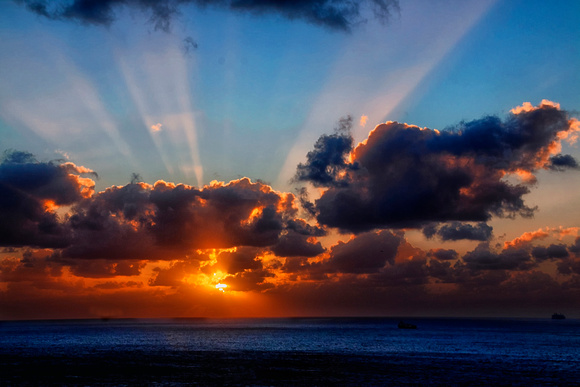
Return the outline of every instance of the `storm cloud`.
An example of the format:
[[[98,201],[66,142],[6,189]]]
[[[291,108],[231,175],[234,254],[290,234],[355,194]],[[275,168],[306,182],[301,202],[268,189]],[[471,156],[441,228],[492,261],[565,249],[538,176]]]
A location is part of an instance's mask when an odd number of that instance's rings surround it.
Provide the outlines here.
[[[435,226],[428,226],[423,229],[424,235],[430,238],[436,235],[444,241],[471,240],[482,241],[486,241],[490,239],[492,235],[493,228],[485,223],[481,222],[474,225],[458,222],[452,222],[445,224],[438,228]]]
[[[370,232],[359,235],[347,242],[339,242],[331,249],[329,259],[325,262],[323,267],[325,272],[354,273],[358,274],[367,273],[379,273],[388,263],[393,264],[398,251],[399,247],[403,240],[403,235],[384,230],[377,233]]]
[[[277,252],[293,249],[295,254],[315,255],[324,250],[315,237],[324,235],[325,231],[298,218],[294,194],[277,192],[263,183],[254,183],[245,178],[227,183],[217,183],[201,188],[159,181],[153,185],[134,181],[124,186],[112,186],[99,193],[94,193],[94,181],[84,175],[95,175],[93,171],[70,163],[37,161],[32,155],[24,152],[9,152],[0,165],[0,247],[44,247],[57,249],[54,259],[65,260],[77,259],[106,260],[176,260],[198,249],[238,247],[242,246],[265,247],[272,246]],[[65,211],[59,214],[58,210],[64,207]]]
[[[149,19],[156,29],[169,31],[174,18],[182,14],[183,7],[190,4],[200,7],[212,6],[236,12],[243,12],[255,14],[276,14],[291,20],[297,19],[336,30],[349,31],[356,25],[365,21],[367,14],[384,23],[399,9],[398,0],[363,0],[359,1],[337,0],[298,0],[294,1],[278,0],[161,0],[157,1],[145,0],[75,0],[71,1],[21,0],[14,0],[18,3],[24,4],[30,11],[50,19],[59,20],[70,20],[87,24],[108,26],[115,21],[117,11],[121,8],[133,8],[142,11]]]
[[[492,116],[460,124],[442,131],[393,122],[378,125],[369,135],[367,139],[353,148],[349,146],[350,135],[346,134],[322,135],[307,156],[307,162],[298,166],[296,180],[327,188],[315,203],[319,224],[336,227],[345,232],[360,232],[378,228],[396,228],[421,227],[432,223],[456,221],[463,222],[484,222],[494,217],[531,217],[536,209],[525,204],[523,197],[536,181],[534,173],[541,169],[553,169],[554,157],[559,155],[561,141],[574,138],[580,128],[578,122],[556,104],[544,100],[538,107],[526,104],[511,111],[510,115],[504,120]],[[487,227],[479,226],[475,236],[481,239],[487,231]],[[446,236],[458,237],[467,230],[461,230]],[[571,164],[567,156],[566,163]]]
[[[78,167],[71,163],[64,163],[56,161],[42,162],[37,161],[33,155],[26,152],[12,151],[6,153],[0,167],[0,245],[17,247],[21,246],[42,247],[63,247],[70,243],[68,230],[54,210],[60,206],[71,205],[92,194],[94,187],[94,181],[86,177],[82,177],[83,174],[96,175],[93,171],[82,167]]]

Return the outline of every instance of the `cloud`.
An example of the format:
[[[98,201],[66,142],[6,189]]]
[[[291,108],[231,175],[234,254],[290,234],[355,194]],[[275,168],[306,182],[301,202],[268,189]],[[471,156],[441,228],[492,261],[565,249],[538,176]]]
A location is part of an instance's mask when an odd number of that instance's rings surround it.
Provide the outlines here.
[[[503,121],[496,117],[488,117],[460,124],[443,131],[423,128],[395,122],[378,125],[365,140],[353,148],[352,137],[344,132],[321,136],[308,154],[306,163],[298,165],[296,180],[327,188],[315,203],[318,223],[350,232],[360,232],[378,228],[395,228],[420,227],[436,222],[460,221],[484,222],[494,217],[532,216],[535,210],[525,204],[523,198],[535,180],[534,173],[540,169],[552,169],[553,157],[559,154],[561,141],[573,138],[580,128],[576,120],[554,103],[544,101],[538,106],[515,111]],[[520,180],[513,182],[507,176],[512,176]]]
[[[575,240],[574,244],[569,247],[569,251],[578,255],[580,252],[580,237],[577,237]]]
[[[542,315],[546,306],[557,305],[569,308],[576,306],[579,293],[580,261],[575,257],[560,258],[555,261],[542,261],[529,252],[529,246],[495,251],[485,242],[460,259],[454,250],[435,249],[426,252],[409,244],[401,232],[383,231],[362,233],[345,242],[339,242],[317,257],[292,257],[273,259],[267,249],[259,247],[239,247],[218,252],[211,250],[197,251],[179,261],[151,263],[144,267],[144,261],[82,260],[55,260],[52,250],[27,250],[21,260],[10,256],[0,260],[0,280],[3,284],[0,306],[7,316],[30,317],[34,315],[18,306],[37,307],[38,316],[52,316],[45,305],[75,305],[76,317],[92,317],[97,309],[102,316],[114,314],[103,310],[116,310],[115,315],[130,317],[143,316],[231,315],[231,308],[238,305],[235,313],[256,313],[274,315],[307,315],[334,314],[346,311],[352,314],[403,314],[440,315],[464,313],[466,303],[472,315],[500,314],[511,315]],[[539,262],[552,266],[559,273],[533,271]],[[265,309],[246,310],[257,300],[264,300]],[[216,291],[215,284],[217,280],[229,286],[224,294]],[[68,316],[67,311],[59,308],[60,315]],[[563,252],[567,247],[558,245],[557,251]],[[237,292],[252,292],[243,297]],[[111,278],[103,282],[98,278]],[[217,270],[219,277],[212,276]]]
[[[176,260],[195,249],[224,248],[239,246],[270,246],[276,244],[287,220],[292,220],[296,210],[293,206],[294,196],[277,192],[262,183],[253,183],[245,178],[227,183],[219,183],[199,189],[191,186],[173,184],[160,181],[151,186],[145,183],[131,183],[121,187],[114,186],[78,203],[68,221],[73,236],[70,244],[61,252],[64,258],[100,259],[125,259]]]
[[[423,231],[424,235],[430,238],[437,234],[443,241],[469,240],[484,241],[489,240],[492,236],[493,228],[485,223],[481,222],[475,225],[458,222],[450,222],[452,223],[445,224],[438,228],[431,225],[424,228]]]
[[[335,133],[331,135],[322,135],[315,144],[313,151],[308,152],[306,164],[300,163],[297,167],[297,171],[294,179],[297,181],[307,181],[318,187],[333,186],[344,186],[348,185],[347,174],[347,170],[357,170],[357,164],[352,164],[347,161],[347,155],[352,149],[354,141],[350,133],[352,125],[352,117],[349,116],[341,119],[335,129]]]
[[[535,231],[531,232],[527,232],[523,233],[520,237],[515,238],[514,240],[505,242],[504,245],[504,249],[511,248],[509,247],[518,248],[528,245],[531,242],[535,240],[539,240],[547,238],[550,234],[549,233],[549,228],[544,229],[539,229]]]
[[[549,168],[553,170],[562,171],[566,169],[578,169],[579,167],[578,163],[573,156],[569,155],[557,155],[550,157],[550,163]]]
[[[331,248],[328,260],[324,262],[322,267],[325,272],[354,273],[358,274],[367,273],[378,273],[384,268],[387,263],[393,263],[398,251],[399,246],[402,242],[403,238],[402,234],[390,232],[392,231],[383,230],[378,232],[370,232],[358,235],[347,242],[340,242]]]
[[[47,259],[51,255],[52,251],[43,249],[39,250],[34,250],[28,249],[23,252],[21,259],[11,258],[0,259],[0,282],[11,283],[21,283],[19,282],[33,283],[35,287],[46,288],[51,288],[56,283],[56,279],[62,276],[63,271],[61,266]]]
[[[29,153],[16,151],[6,152],[0,168],[0,245],[7,247],[33,246],[38,247],[63,247],[70,243],[70,236],[66,227],[55,210],[62,206],[68,206],[78,202],[91,195],[94,189],[94,181],[87,177],[82,177],[83,174],[97,175],[87,168],[77,166],[72,163],[50,162],[39,162]]]
[[[272,247],[272,252],[280,257],[296,257],[294,256],[313,257],[321,254],[326,250],[322,247],[321,243],[314,238],[306,235],[303,235],[295,231],[289,231],[281,236],[277,244]]]
[[[175,287],[182,286],[184,278],[199,271],[200,267],[200,261],[207,260],[202,258],[203,259],[189,259],[186,261],[173,262],[170,266],[165,268],[155,267],[153,276],[149,279],[149,286],[168,286]],[[201,258],[199,255],[195,258]]]
[[[30,154],[23,152],[9,152],[0,166],[0,247],[46,247],[55,248],[53,259],[69,266],[82,276],[96,270],[91,264],[75,265],[73,260],[107,260],[110,268],[97,275],[121,275],[122,266],[119,262],[125,260],[177,260],[191,254],[197,249],[241,247],[270,247],[279,253],[283,251],[313,255],[324,250],[314,237],[326,235],[324,230],[296,217],[298,211],[294,195],[276,191],[261,182],[253,183],[246,178],[226,183],[215,182],[202,188],[160,181],[152,185],[140,182],[136,179],[124,186],[112,186],[99,193],[94,193],[94,181],[82,175],[96,175],[90,169],[77,166],[72,163],[39,162]]]
[[[295,232],[301,235],[315,237],[319,237],[327,235],[327,231],[321,227],[315,226],[308,224],[305,220],[301,219],[290,219],[287,223],[287,229]]]
[[[428,255],[437,259],[438,260],[443,261],[454,260],[458,258],[458,254],[455,250],[449,249],[442,249],[438,248],[440,249],[434,249],[430,250]]]
[[[156,132],[162,131],[161,130],[163,125],[160,123],[156,123],[158,124],[151,125],[150,130],[151,128],[151,131],[155,133]]]
[[[523,249],[509,248],[498,253],[492,252],[488,243],[480,243],[473,251],[469,252],[462,257],[468,268],[475,271],[480,270],[527,270],[535,265],[529,252]]]
[[[276,285],[271,283],[265,282],[266,279],[275,276],[268,271],[260,269],[239,272],[235,275],[226,277],[222,282],[228,286],[227,290],[240,291],[261,291],[272,288]]]
[[[91,278],[113,278],[119,276],[136,276],[140,275],[141,271],[147,263],[143,261],[133,261],[121,260],[116,262],[109,259],[95,259],[93,260],[70,260],[62,261],[61,263],[69,267],[72,274],[78,277]]]
[[[566,259],[559,261],[557,265],[558,271],[560,274],[569,275],[574,273],[575,274],[580,274],[580,259]]]
[[[108,26],[116,20],[116,12],[121,8],[127,7],[137,9],[146,14],[155,28],[165,31],[170,31],[172,20],[181,14],[181,7],[190,4],[202,7],[213,6],[237,12],[246,12],[256,14],[277,14],[291,20],[298,19],[336,30],[349,31],[356,25],[365,21],[367,11],[372,12],[373,17],[383,23],[389,20],[393,13],[399,11],[398,0],[363,0],[354,2],[346,0],[304,0],[296,1],[274,0],[161,0],[157,1],[143,0],[74,0],[70,1],[22,0],[14,0],[25,5],[27,9],[39,15],[56,20],[70,20],[92,25],[101,25]]]
[[[368,116],[364,115],[363,114],[360,118],[359,124],[361,127],[365,127],[367,123],[368,119]]]
[[[95,288],[100,289],[112,290],[113,289],[123,289],[136,287],[139,288],[143,287],[143,283],[141,282],[132,281],[120,282],[112,281],[108,281],[106,282],[100,283],[94,286]]]
[[[216,265],[212,266],[212,270],[220,270],[229,274],[235,274],[249,270],[263,269],[262,261],[258,257],[262,250],[254,247],[241,247],[232,252],[227,251],[221,252],[218,256]]]
[[[198,43],[190,36],[189,36],[183,39],[183,47],[184,51],[186,54],[190,54],[195,50],[198,48]]]
[[[532,254],[535,259],[539,261],[550,259],[559,258],[559,259],[566,258],[570,255],[569,254],[566,246],[562,244],[556,245],[552,243],[549,247],[541,246],[537,246],[532,249]]]

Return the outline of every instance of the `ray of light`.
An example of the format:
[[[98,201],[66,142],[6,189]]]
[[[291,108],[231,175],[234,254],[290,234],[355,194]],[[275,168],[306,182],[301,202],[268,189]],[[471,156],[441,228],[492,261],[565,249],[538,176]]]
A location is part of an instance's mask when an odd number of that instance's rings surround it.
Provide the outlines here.
[[[148,132],[168,172],[173,174],[175,170],[171,156],[178,157],[182,152],[176,152],[184,145],[188,148],[184,150],[187,157],[177,160],[177,169],[187,177],[193,175],[198,185],[203,185],[203,169],[199,152],[198,137],[197,130],[191,97],[191,91],[188,73],[188,62],[178,43],[174,39],[169,41],[155,53],[130,53],[126,55],[119,50],[117,54],[118,63],[130,93],[138,110],[145,128]],[[167,40],[171,37],[162,37]]]
[[[375,29],[358,39],[352,39],[344,54],[336,63],[331,77],[313,105],[298,137],[288,154],[284,164],[279,173],[276,185],[279,189],[290,189],[290,180],[294,173],[296,165],[301,161],[318,136],[329,131],[333,122],[345,114],[365,115],[370,128],[383,121],[407,98],[416,90],[418,86],[436,67],[442,60],[486,13],[497,0],[489,0],[466,5],[453,16],[455,23],[435,23],[436,17],[422,9],[412,9],[412,4],[407,4],[404,15],[411,20],[404,20],[395,32],[395,25],[389,28],[390,35],[376,34]],[[365,139],[369,129],[359,125],[353,128],[353,135],[356,141]],[[409,45],[417,45],[413,51],[423,53],[420,57],[405,58]],[[382,66],[387,70],[377,79],[368,76],[370,72],[377,74],[376,66]],[[437,36],[436,40],[419,39],[419,34]],[[417,24],[423,25],[422,29],[415,29]],[[348,77],[344,74],[359,74]]]
[[[129,146],[122,137],[113,117],[107,110],[97,89],[88,75],[84,74],[65,54],[53,36],[43,34],[41,47],[51,47],[42,51],[43,60],[40,64],[31,59],[27,63],[27,72],[33,72],[39,82],[16,80],[17,84],[11,90],[19,90],[19,95],[12,95],[0,108],[1,115],[16,126],[22,125],[58,148],[68,149],[67,153],[71,152],[70,148],[75,148],[75,144],[86,142],[95,145],[95,140],[102,134],[108,139],[114,150],[118,152],[133,166],[137,164]],[[90,157],[107,153],[103,147],[93,147],[83,150],[83,154]],[[58,84],[53,84],[53,79],[60,79]]]

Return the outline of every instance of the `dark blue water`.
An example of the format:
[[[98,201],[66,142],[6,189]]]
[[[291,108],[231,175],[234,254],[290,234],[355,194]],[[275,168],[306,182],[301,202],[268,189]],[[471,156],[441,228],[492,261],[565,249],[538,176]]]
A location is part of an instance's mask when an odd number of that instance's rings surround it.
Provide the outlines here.
[[[102,384],[129,385],[133,384],[166,385],[194,384],[205,385],[325,385],[329,384],[372,385],[396,384],[467,385],[580,385],[580,320],[414,319],[408,321],[418,325],[418,330],[397,329],[398,320],[375,318],[309,318],[305,319],[252,319],[230,320],[195,319],[171,320],[145,320],[0,322],[0,371],[2,385],[97,385]]]

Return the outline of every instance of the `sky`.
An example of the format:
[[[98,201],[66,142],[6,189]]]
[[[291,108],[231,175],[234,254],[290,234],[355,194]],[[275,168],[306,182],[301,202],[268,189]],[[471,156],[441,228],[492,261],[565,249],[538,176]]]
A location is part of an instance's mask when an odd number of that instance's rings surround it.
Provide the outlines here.
[[[580,319],[580,152],[577,141],[580,134],[580,3],[572,0],[554,3],[522,0],[442,1],[380,0],[345,1],[146,0],[17,0],[0,2],[0,319],[207,317],[364,316],[467,316],[548,317],[556,311]]]

